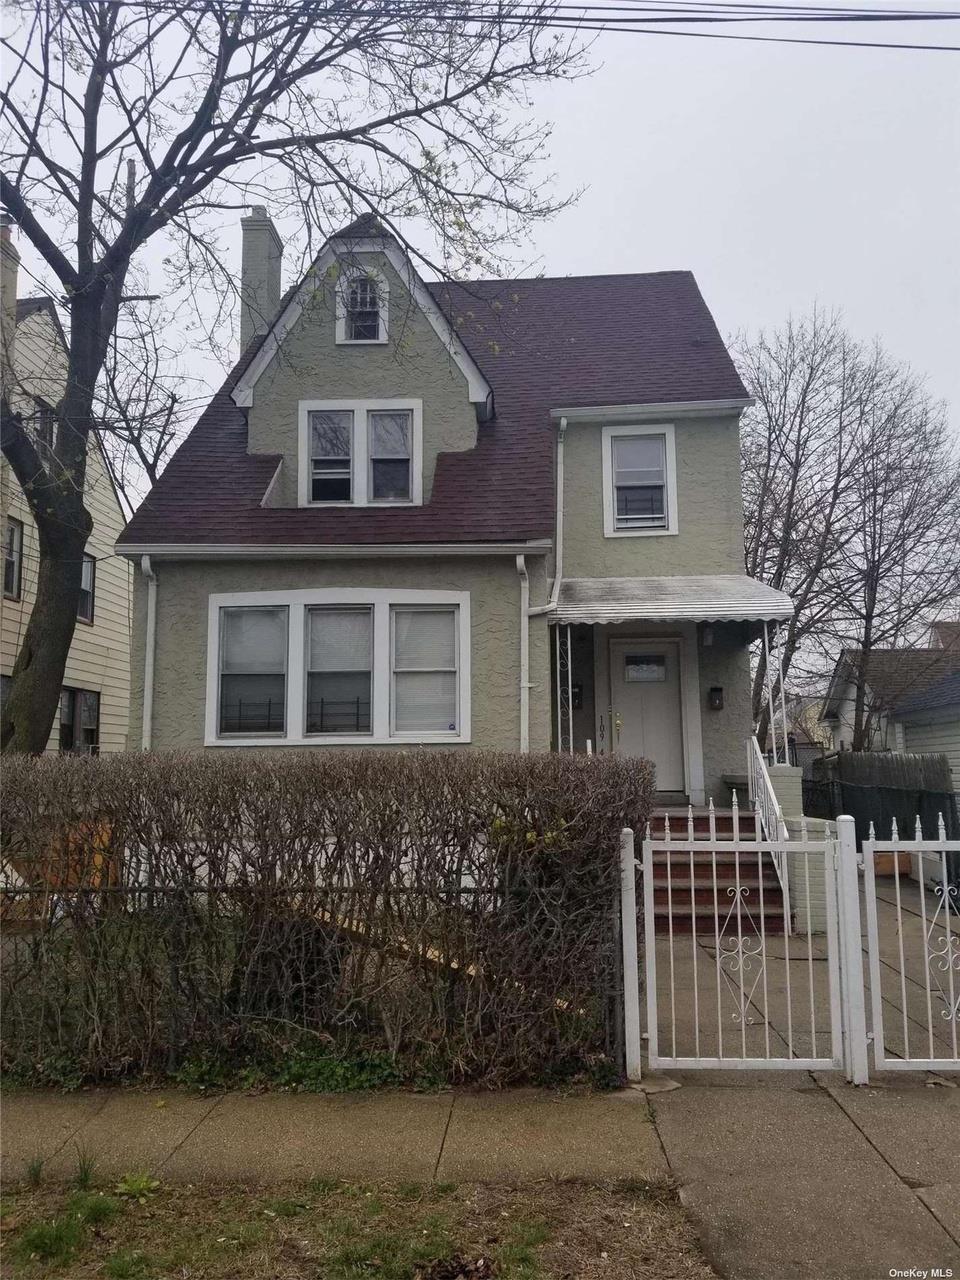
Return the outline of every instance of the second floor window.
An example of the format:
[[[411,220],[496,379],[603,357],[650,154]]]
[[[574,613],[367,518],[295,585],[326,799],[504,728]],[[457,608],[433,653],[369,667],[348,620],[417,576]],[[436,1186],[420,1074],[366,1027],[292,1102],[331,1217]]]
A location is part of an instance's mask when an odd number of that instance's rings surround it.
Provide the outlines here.
[[[16,600],[20,598],[22,585],[23,547],[24,524],[13,517],[7,517],[5,526],[3,592],[5,597]]]
[[[311,458],[311,502],[352,502],[352,461],[353,411],[313,411],[310,416]]]
[[[300,472],[299,503],[304,506],[318,504],[420,504],[422,497],[421,401],[410,400],[394,401],[301,401]]]
[[[665,443],[663,435],[613,437],[613,450],[616,528],[621,529],[646,528],[664,528],[667,522]]]
[[[672,424],[649,426],[645,425],[609,426],[603,428],[604,532],[607,537],[641,536],[647,534],[669,534],[677,532],[677,485],[674,428]]]
[[[96,560],[93,556],[84,554],[81,575],[81,589],[77,615],[78,620],[92,624],[94,620],[95,597]]]

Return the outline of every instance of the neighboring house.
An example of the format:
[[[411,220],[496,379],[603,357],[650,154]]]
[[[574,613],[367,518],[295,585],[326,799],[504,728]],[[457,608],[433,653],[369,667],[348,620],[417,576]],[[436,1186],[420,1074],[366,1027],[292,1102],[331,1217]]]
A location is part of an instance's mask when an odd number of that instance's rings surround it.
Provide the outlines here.
[[[114,555],[114,545],[125,521],[103,454],[96,444],[89,450],[84,499],[94,522],[84,557],[80,610],[67,661],[59,706],[48,744],[48,751],[111,752],[126,749],[129,711],[131,570],[127,561]],[[66,388],[67,349],[55,302],[47,296],[17,299],[18,254],[7,226],[2,227],[2,350],[4,389],[14,408],[27,416],[41,448],[52,446],[56,408]],[[37,532],[22,490],[6,459],[0,461],[0,517],[4,538],[3,592],[0,607],[0,667],[4,697],[36,593],[39,556]]]
[[[820,719],[832,732],[834,750],[849,750],[852,744],[858,670],[863,666],[869,750],[948,754],[956,785],[960,776],[960,646],[872,650],[864,657],[860,650],[844,650],[834,670]]]
[[[653,759],[663,792],[721,796],[723,775],[743,774],[751,720],[748,646],[764,622],[790,616],[789,597],[744,577],[738,419],[749,398],[689,272],[426,284],[394,240],[368,215],[329,240],[305,278],[280,298],[280,239],[262,207],[243,220],[241,358],[118,541],[136,567],[132,743],[161,748],[446,744],[501,749],[616,751]]]
[[[930,645],[935,648],[952,649],[960,650],[960,621],[941,620],[931,624],[930,633]]]

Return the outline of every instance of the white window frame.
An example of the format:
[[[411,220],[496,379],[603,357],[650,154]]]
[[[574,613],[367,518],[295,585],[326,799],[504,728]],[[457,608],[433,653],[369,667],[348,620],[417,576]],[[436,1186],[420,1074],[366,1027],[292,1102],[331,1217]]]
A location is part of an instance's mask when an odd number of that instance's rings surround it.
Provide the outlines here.
[[[343,272],[336,284],[336,315],[335,342],[339,345],[363,346],[382,345],[388,341],[389,307],[389,287],[383,274],[375,268],[358,266]],[[353,282],[360,277],[368,277],[376,283],[378,294],[378,334],[377,338],[359,339],[351,338],[348,334],[347,327],[348,305],[350,289]]]
[[[348,588],[332,588],[212,594],[208,599],[208,621],[205,732],[204,745],[221,747],[374,745],[407,744],[468,744],[471,740],[471,629],[469,592],[404,589]],[[288,607],[286,709],[284,734],[254,735],[218,734],[220,611],[225,607],[284,606]],[[370,732],[343,734],[305,734],[307,686],[306,657],[307,608],[320,605],[337,606],[370,606],[373,611],[372,715]],[[456,732],[392,733],[392,606],[457,607],[458,678],[457,683],[458,728]]]
[[[675,429],[672,423],[638,424],[608,424],[603,426],[601,435],[604,533],[605,538],[670,536],[679,533],[677,493],[677,479]],[[642,529],[618,529],[616,521],[616,502],[614,486],[613,441],[618,438],[657,435],[665,439],[665,468],[666,526]]]
[[[423,403],[421,399],[337,400],[301,400],[298,407],[298,506],[303,507],[408,507],[423,505],[423,454],[422,429]],[[309,416],[312,411],[352,411],[353,427],[351,457],[351,501],[313,501],[311,495],[311,437]],[[409,500],[375,500],[370,497],[370,435],[367,416],[372,412],[391,412],[410,411],[411,417],[410,466],[411,470],[411,492]]]

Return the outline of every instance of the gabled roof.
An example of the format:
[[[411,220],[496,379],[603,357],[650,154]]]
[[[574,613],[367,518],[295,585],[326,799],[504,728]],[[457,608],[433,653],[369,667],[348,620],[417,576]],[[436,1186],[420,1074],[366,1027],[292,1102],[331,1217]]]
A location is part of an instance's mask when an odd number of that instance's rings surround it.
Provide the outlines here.
[[[180,544],[288,546],[293,545],[528,541],[552,537],[555,429],[549,412],[558,406],[680,404],[698,401],[746,402],[747,394],[690,272],[429,284],[428,292],[495,393],[496,417],[478,427],[478,445],[471,451],[439,455],[430,503],[422,507],[282,509],[259,505],[280,456],[247,454],[246,413],[230,395],[264,341],[256,339],[224,383],[125,530],[119,543],[138,546]]]
[[[952,621],[940,620],[931,624],[931,639],[935,640],[939,647],[946,649],[960,649],[960,621]]]
[[[65,351],[69,348],[54,299],[48,295],[40,295],[32,297],[17,299],[16,308],[16,324],[19,325],[34,315],[40,313],[45,313],[49,315],[57,335]]]
[[[836,718],[847,686],[855,681],[861,664],[865,667],[865,681],[876,709],[888,712],[899,712],[907,700],[924,692],[944,676],[960,670],[960,652],[935,648],[872,649],[865,657],[861,649],[844,649],[836,665],[820,719]]]

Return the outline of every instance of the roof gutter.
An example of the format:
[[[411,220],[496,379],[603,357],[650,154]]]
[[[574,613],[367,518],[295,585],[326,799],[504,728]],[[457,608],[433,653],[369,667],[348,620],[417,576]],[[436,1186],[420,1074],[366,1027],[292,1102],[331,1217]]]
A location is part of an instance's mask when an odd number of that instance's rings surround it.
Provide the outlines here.
[[[206,560],[235,559],[250,560],[432,557],[546,555],[553,545],[550,538],[519,542],[485,543],[337,544],[261,544],[171,543],[135,544],[117,543],[114,549],[117,554],[132,558],[149,557],[153,559],[178,560]]]

